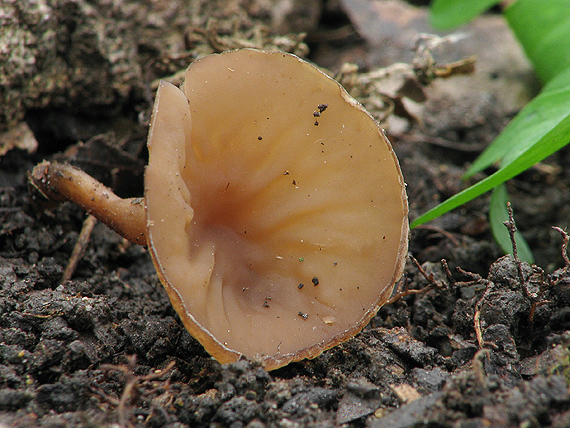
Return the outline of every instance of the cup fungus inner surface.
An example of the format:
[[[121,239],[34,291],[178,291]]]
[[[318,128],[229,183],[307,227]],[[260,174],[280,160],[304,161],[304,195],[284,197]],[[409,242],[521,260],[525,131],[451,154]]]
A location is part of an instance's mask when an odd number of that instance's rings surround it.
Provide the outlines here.
[[[265,360],[267,368],[275,368],[293,360],[314,356],[359,332],[391,294],[395,281],[401,276],[407,245],[407,203],[402,175],[391,146],[369,114],[335,82],[314,67],[292,55],[247,49],[209,56],[192,64],[187,71],[183,90],[162,81],[156,98],[148,144],[150,157],[144,180],[151,254],[160,277],[187,329],[221,362],[234,361],[240,354]]]

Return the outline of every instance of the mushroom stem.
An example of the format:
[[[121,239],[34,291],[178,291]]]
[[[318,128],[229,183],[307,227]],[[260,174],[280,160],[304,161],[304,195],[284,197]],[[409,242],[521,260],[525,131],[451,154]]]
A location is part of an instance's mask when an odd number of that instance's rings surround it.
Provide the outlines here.
[[[138,198],[122,199],[115,194],[107,187],[84,172],[70,165],[45,161],[35,167],[29,177],[30,181],[35,188],[47,198],[56,201],[68,200],[79,206],[131,242],[140,245],[147,245],[146,230],[146,214],[144,198]]]

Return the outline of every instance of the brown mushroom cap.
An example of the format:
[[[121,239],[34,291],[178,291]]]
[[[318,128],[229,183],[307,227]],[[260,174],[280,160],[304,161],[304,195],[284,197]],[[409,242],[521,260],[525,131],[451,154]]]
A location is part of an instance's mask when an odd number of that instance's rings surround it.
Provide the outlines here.
[[[187,329],[219,362],[230,362],[242,355],[262,360],[268,370],[294,361],[313,357],[359,332],[391,295],[395,283],[402,274],[408,239],[407,202],[402,174],[392,148],[372,118],[338,83],[294,55],[246,49],[209,56],[190,65],[185,75],[184,91],[162,81],[157,94],[148,143],[150,158],[144,179],[150,249],[157,271]]]

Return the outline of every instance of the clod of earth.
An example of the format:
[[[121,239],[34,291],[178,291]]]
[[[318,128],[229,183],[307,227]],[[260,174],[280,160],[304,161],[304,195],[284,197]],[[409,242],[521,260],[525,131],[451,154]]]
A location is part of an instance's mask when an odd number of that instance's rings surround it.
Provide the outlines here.
[[[260,360],[268,371],[305,358],[312,358],[357,334],[388,299],[402,272],[408,243],[408,209],[404,181],[395,155],[390,144],[370,115],[340,85],[311,65],[291,54],[244,49],[205,57],[189,66],[182,89],[161,81],[155,101],[148,142],[149,164],[145,173],[145,198],[124,200],[80,170],[67,165],[45,162],[34,168],[30,181],[49,198],[72,200],[132,242],[148,246],[159,277],[187,330],[221,363],[236,361],[241,355]]]

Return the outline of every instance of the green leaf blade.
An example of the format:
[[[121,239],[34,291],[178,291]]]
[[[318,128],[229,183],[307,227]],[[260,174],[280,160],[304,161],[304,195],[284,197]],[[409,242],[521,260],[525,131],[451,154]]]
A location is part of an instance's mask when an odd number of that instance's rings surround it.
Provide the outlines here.
[[[559,150],[570,142],[570,113],[554,128],[515,159],[510,164],[506,165],[490,176],[453,196],[424,214],[412,222],[411,227],[413,228],[425,223],[477,197],[512,178]]]
[[[434,27],[440,29],[448,29],[456,27],[466,23],[496,4],[501,0],[435,0],[430,7],[430,24]]]
[[[490,166],[500,160],[502,165],[506,165],[522,153],[529,149],[532,145],[551,131],[570,114],[570,68],[560,73],[557,77],[544,87],[540,94],[522,109],[493,142],[475,161],[463,177],[468,178]]]
[[[563,71],[570,67],[570,0],[517,0],[507,8],[504,14],[508,22],[535,68],[542,81],[546,83]]]

